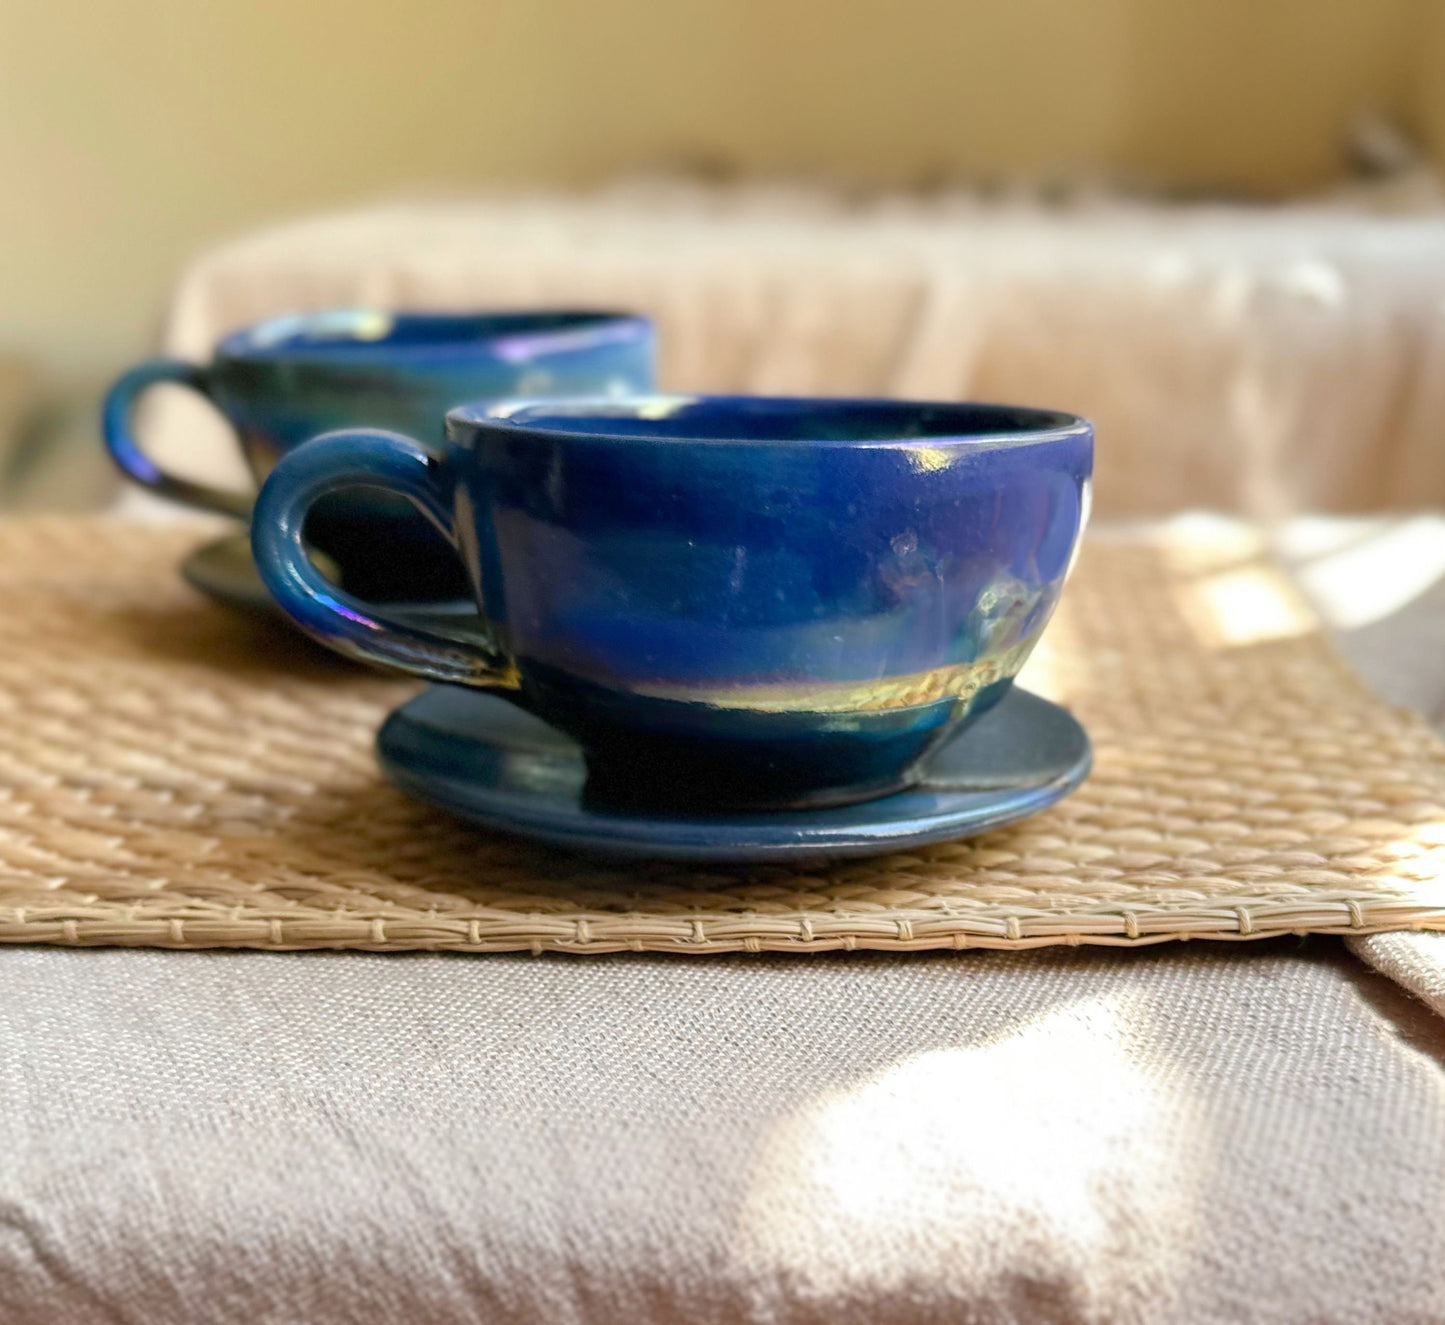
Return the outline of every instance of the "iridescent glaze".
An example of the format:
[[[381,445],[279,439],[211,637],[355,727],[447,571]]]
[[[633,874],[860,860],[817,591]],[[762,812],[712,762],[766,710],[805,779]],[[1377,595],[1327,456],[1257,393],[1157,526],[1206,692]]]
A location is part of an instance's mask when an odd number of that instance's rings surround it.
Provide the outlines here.
[[[344,310],[274,319],[225,337],[208,367],[165,358],[141,364],[116,381],[105,402],[102,425],[110,453],[128,478],[162,495],[192,506],[249,519],[253,498],[169,475],[144,454],[131,432],[130,417],[136,398],[147,388],[163,381],[184,384],[207,396],[233,425],[246,462],[259,483],[286,452],[319,433],[347,427],[374,426],[398,430],[434,442],[440,441],[446,411],[461,402],[516,396],[619,394],[649,390],[653,382],[653,334],[648,320],[621,314],[565,311],[485,314],[415,314]],[[313,516],[312,541],[333,555],[356,588],[393,598],[388,559],[374,553],[402,538],[412,545],[413,561],[438,543],[407,503],[373,492],[332,496]],[[455,579],[445,548],[425,560],[430,573]]]
[[[592,793],[609,801],[721,806],[833,804],[879,795],[909,784],[936,743],[1001,698],[1053,612],[1087,514],[1093,430],[1073,416],[1010,407],[851,400],[649,396],[634,399],[467,406],[449,414],[446,447],[428,449],[396,433],[346,432],[313,441],[278,464],[258,503],[253,536],[262,573],[278,601],[306,629],[339,650],[439,680],[496,689],[575,738],[587,756]],[[442,622],[390,621],[323,581],[304,556],[299,529],[310,504],[341,485],[380,482],[411,500],[451,537],[467,567],[482,615],[469,633]]]

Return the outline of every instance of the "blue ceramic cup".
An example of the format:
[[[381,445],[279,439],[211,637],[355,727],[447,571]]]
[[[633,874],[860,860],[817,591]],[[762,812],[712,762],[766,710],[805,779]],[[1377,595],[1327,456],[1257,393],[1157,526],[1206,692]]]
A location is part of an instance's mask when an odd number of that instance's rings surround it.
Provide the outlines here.
[[[440,681],[495,690],[577,739],[588,760],[590,793],[607,801],[736,808],[838,804],[884,794],[914,782],[931,749],[1001,698],[1051,617],[1088,511],[1093,439],[1089,423],[1065,414],[1002,406],[865,400],[647,396],[630,399],[462,406],[448,415],[445,447],[375,430],[334,432],[290,453],[270,474],[256,506],[253,540],[262,574],[278,602],[308,631],[341,652]],[[407,498],[444,533],[467,568],[479,611],[475,619],[388,615],[325,582],[306,557],[300,531],[314,501],[359,485],[378,485]]]
[[[132,432],[130,418],[135,401],[147,388],[162,382],[182,384],[207,397],[234,426],[245,461],[259,483],[283,455],[316,434],[351,426],[381,426],[440,442],[446,410],[463,402],[512,396],[619,394],[650,390],[653,384],[653,334],[649,321],[640,317],[600,312],[560,311],[478,314],[422,314],[345,310],[272,319],[222,339],[209,366],[171,359],[150,360],[128,371],[112,386],[103,408],[103,430],[110,453],[123,473],[140,485],[183,504],[249,520],[253,494],[205,485],[165,472],[145,454]],[[437,546],[434,537],[406,503],[379,493],[352,493],[319,509],[311,530],[312,541],[340,562],[346,581],[390,596],[386,564],[374,554],[399,539]]]

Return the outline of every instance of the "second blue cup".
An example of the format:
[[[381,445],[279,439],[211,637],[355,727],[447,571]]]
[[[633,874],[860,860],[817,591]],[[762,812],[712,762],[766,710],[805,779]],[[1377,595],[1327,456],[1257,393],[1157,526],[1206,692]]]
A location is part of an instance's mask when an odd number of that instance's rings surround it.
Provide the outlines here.
[[[647,319],[625,314],[570,310],[505,313],[443,314],[343,310],[275,318],[225,337],[208,365],[168,358],[146,361],[127,372],[112,386],[103,409],[104,435],[111,455],[126,477],[157,494],[185,505],[249,520],[254,498],[249,492],[229,491],[166,472],[146,454],[130,427],[133,407],[140,394],[158,383],[181,384],[204,395],[233,425],[242,454],[258,484],[284,455],[315,435],[342,427],[379,426],[440,443],[446,413],[454,404],[519,395],[617,395],[649,390],[653,384],[654,333]],[[405,591],[394,570],[404,563],[412,575],[421,561],[431,568],[433,593],[464,588],[453,559],[407,502],[374,491],[346,493],[317,506],[309,531],[312,542],[339,563],[345,583],[374,597],[393,598]]]

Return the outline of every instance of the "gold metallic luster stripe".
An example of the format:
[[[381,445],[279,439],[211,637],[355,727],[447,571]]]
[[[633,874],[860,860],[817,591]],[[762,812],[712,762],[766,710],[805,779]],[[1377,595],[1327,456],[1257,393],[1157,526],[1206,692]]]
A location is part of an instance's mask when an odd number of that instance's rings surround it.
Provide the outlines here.
[[[838,713],[867,712],[921,706],[951,698],[966,701],[983,688],[1016,673],[1032,648],[1031,640],[973,662],[952,664],[922,672],[863,681],[854,680],[828,683],[763,684],[715,688],[695,686],[636,686],[633,693],[661,699],[707,705],[714,708],[781,713]]]

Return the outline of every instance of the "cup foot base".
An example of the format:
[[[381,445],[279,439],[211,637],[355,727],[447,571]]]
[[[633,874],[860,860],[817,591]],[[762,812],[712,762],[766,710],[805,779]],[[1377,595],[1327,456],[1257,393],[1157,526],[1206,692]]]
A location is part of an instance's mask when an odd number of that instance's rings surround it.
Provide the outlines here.
[[[527,661],[522,664],[522,703],[577,741],[584,753],[588,777],[583,791],[586,804],[614,809],[709,813],[809,809],[849,805],[892,794],[917,782],[923,763],[939,743],[1002,697],[1006,682],[993,693],[976,695],[964,712],[952,697],[919,706],[848,713],[786,712],[728,709],[623,692],[586,682]]]
[[[1015,688],[959,740],[944,740],[925,761],[923,780],[909,789],[852,805],[766,813],[602,808],[585,802],[583,754],[569,738],[499,696],[436,685],[411,700],[387,720],[376,743],[385,773],[406,791],[484,827],[610,858],[663,859],[696,865],[807,861],[873,856],[996,828],[1046,808],[1076,787],[1089,770],[1089,741],[1076,720],[1056,705]]]

